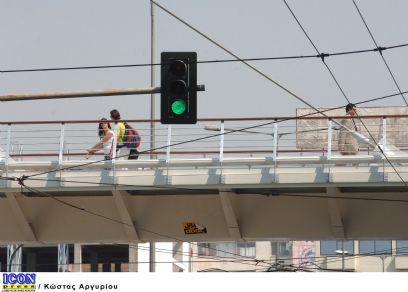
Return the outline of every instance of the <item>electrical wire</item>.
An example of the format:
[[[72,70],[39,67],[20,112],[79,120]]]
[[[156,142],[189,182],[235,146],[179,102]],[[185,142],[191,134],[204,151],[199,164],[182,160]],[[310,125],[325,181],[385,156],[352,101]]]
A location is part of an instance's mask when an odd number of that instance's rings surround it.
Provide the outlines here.
[[[139,152],[140,155],[150,152],[165,149],[168,147],[173,147],[189,143],[206,140],[224,135],[245,131],[274,124],[297,119],[311,116],[317,114],[321,114],[327,117],[324,113],[335,110],[339,109],[344,108],[344,104],[340,106],[324,110],[317,110],[313,112],[296,117],[282,119],[251,126],[240,128],[227,130],[223,133],[214,134],[198,138],[187,140],[182,141],[159,147],[157,147],[142,151]],[[25,178],[42,175],[74,168],[86,166],[106,161],[103,159],[100,160],[92,161],[85,163],[80,164],[73,166],[58,168],[48,171],[25,176]],[[398,93],[370,99],[362,101],[355,103],[357,105],[385,99],[399,95]],[[122,158],[129,155],[123,155],[112,158],[112,160]],[[405,93],[408,93],[406,90]]]
[[[349,200],[370,201],[389,202],[408,203],[408,200],[398,199],[389,199],[377,198],[357,197],[339,196],[319,195],[315,195],[295,194],[278,194],[262,193],[258,193],[254,192],[253,194],[270,196],[273,197],[291,197],[308,198],[312,198],[333,199],[340,199]]]
[[[123,225],[134,228],[134,226],[118,220],[93,212],[81,207],[79,207],[73,204],[68,203],[57,198],[55,196],[45,192],[43,192],[27,186],[23,184],[23,187],[29,190],[29,191],[44,195],[57,201],[58,202],[67,206],[89,214],[95,216]],[[337,196],[299,195],[283,195],[281,196],[306,197],[321,198],[328,199],[326,198],[345,199],[367,200],[369,201],[406,202],[408,202],[408,200],[393,200],[385,199],[365,198],[347,197]],[[185,241],[166,235],[155,232],[142,228],[138,227],[138,229],[161,236],[181,242],[185,242]],[[244,258],[248,258],[247,257],[232,253],[220,250],[206,246],[204,247],[208,249],[213,250],[227,254],[231,254],[235,256],[239,256]],[[249,258],[250,261],[256,261],[256,265],[265,263],[262,261],[258,261],[252,258]],[[202,247],[200,244],[196,243],[188,242],[189,243],[197,246]],[[237,259],[238,263],[242,263],[241,259]],[[218,255],[217,258],[221,258]]]
[[[398,176],[400,180],[404,183],[404,185],[408,186],[407,182],[405,181],[395,167],[388,158],[383,150],[381,146],[379,146],[375,139],[365,124],[359,116],[355,116],[358,118],[360,122],[363,126],[382,154]],[[320,53],[316,46],[302,25],[296,16],[291,8],[288,4],[286,0],[283,0],[283,1],[300,27],[303,32],[318,54],[320,54]],[[349,99],[345,93],[342,87],[336,78],[334,74],[328,65],[325,61],[324,58],[321,58],[322,62],[325,66],[334,81],[341,92],[343,96],[347,101],[349,103],[351,103]],[[398,86],[399,91],[402,92],[401,91]]]
[[[395,252],[402,251],[408,251],[408,247],[404,247],[404,248],[387,249],[383,250],[375,251],[371,253],[365,253],[361,254],[361,253],[353,255],[345,255],[344,257],[344,261],[353,259],[376,256],[387,255],[391,257],[394,250]],[[331,258],[327,260],[323,259],[323,258],[318,261],[317,264],[331,263],[342,262],[343,260],[342,256],[340,255],[336,255],[338,256],[326,256],[327,259],[327,257],[331,257]],[[392,254],[385,254],[385,252],[389,252]]]
[[[201,257],[204,259],[196,260],[189,259],[188,262],[195,263],[229,263],[254,266],[259,266],[260,261],[254,258],[250,259],[234,259],[230,257],[214,256],[200,256],[196,253],[195,257]],[[155,246],[155,251],[163,253],[172,254],[177,254],[181,255],[177,252],[173,250],[165,249],[159,249]],[[129,249],[130,248],[141,250],[145,250],[149,251],[150,249],[149,247],[145,247],[129,245]],[[264,270],[270,264],[264,263],[267,265],[263,265],[265,260],[262,260],[261,266],[262,266]],[[180,254],[192,257],[194,256],[186,253],[182,253]],[[173,261],[176,262],[187,262],[182,260],[176,260],[178,261]],[[174,263],[172,262],[166,262],[169,263]],[[206,260],[208,259],[213,259],[211,260]]]
[[[398,199],[373,198],[348,196],[331,196],[327,195],[297,194],[278,194],[266,192],[257,192],[255,191],[247,194],[260,195],[270,197],[287,197],[310,198],[335,199],[353,200],[368,201],[393,202],[404,203],[408,203],[408,200]],[[38,181],[57,182],[62,182],[84,184],[90,184],[107,186],[118,187],[150,187],[144,185],[134,185],[113,183],[91,182],[87,181],[65,180],[58,179],[36,178],[28,178],[28,180]],[[165,189],[178,190],[183,190],[207,192],[210,191],[207,189],[201,189],[199,188],[191,189],[172,187],[161,187]],[[236,194],[236,191],[230,191],[226,190],[222,192],[228,192]],[[150,186],[153,188],[155,188],[154,186]]]
[[[142,64],[132,64],[110,65],[88,66],[64,67],[42,68],[24,69],[20,69],[0,70],[0,73],[14,73],[35,72],[58,71],[80,70],[99,69],[125,68],[138,67],[142,67],[161,66],[163,63],[146,63]],[[241,59],[248,62],[261,61],[284,60],[298,59],[323,58],[327,58],[333,56],[342,56],[346,55],[367,53],[372,52],[377,52],[379,47],[372,49],[367,49],[347,51],[340,52],[326,53],[319,53],[316,55],[301,55],[287,56],[269,57],[247,58],[243,58]],[[222,60],[206,60],[194,62],[190,62],[187,64],[202,64],[223,63],[240,62],[240,60],[234,59],[226,59]],[[381,47],[381,50],[388,50],[400,48],[404,47],[408,47],[408,43],[403,43],[405,44],[393,45],[394,46]]]
[[[47,174],[54,172],[66,170],[74,168],[81,167],[96,163],[106,161],[104,160],[98,160],[83,164],[79,164],[74,166],[56,169],[27,176],[21,177],[25,180],[30,179],[32,180],[32,177]],[[265,124],[259,125],[238,129],[228,131],[230,132],[221,133],[200,138],[198,140],[202,140],[205,138],[211,138],[217,136],[224,135],[236,132],[239,132],[258,127],[264,126]],[[184,188],[179,188],[163,186],[142,186],[148,188],[180,190],[195,191],[198,189]],[[357,102],[356,105],[388,98],[395,96],[400,94],[396,93],[398,94],[393,94]],[[266,123],[267,124],[271,124],[278,123],[298,118],[305,117],[316,114],[315,111],[311,113],[307,114],[297,117],[284,119]],[[194,142],[198,139],[193,139],[170,145],[170,147],[186,143]],[[326,112],[338,109],[345,107],[343,105],[338,107],[324,110],[320,112]],[[169,147],[167,146],[161,147],[140,152],[141,154],[155,150]],[[8,178],[0,177],[2,179],[7,179],[16,180],[16,178]],[[123,185],[122,186],[128,187],[132,187],[135,185]],[[125,155],[116,157],[117,158],[124,157],[128,155]],[[104,185],[105,183],[100,182],[99,185]],[[86,183],[86,182],[77,182],[80,183]],[[111,183],[106,185],[112,185]],[[94,182],[87,182],[90,183]]]
[[[312,108],[316,110],[318,110],[312,106],[307,102],[293,93],[287,89],[270,78],[268,77],[258,70],[254,68],[253,68],[255,71],[262,75],[269,80],[282,89],[289,93],[296,98]],[[60,203],[64,203],[70,207],[74,207],[82,211],[86,210],[85,209],[74,206],[70,204],[68,204],[60,200],[56,200],[60,202]],[[161,9],[162,7],[153,1],[152,1],[155,5],[160,7]],[[109,219],[108,217],[102,216],[103,218],[108,219]],[[239,61],[243,62],[243,59],[236,60]],[[95,215],[95,214],[90,213],[90,214]],[[233,55],[234,57],[236,56],[234,55]],[[124,222],[120,223],[123,224],[123,223]],[[244,63],[245,65],[245,60]],[[51,196],[53,197],[52,194]],[[252,67],[251,65],[250,67]],[[32,188],[31,190],[33,190]],[[54,199],[56,199],[55,197]]]
[[[408,103],[401,90],[399,85],[384,56],[383,55],[382,50],[383,52],[383,48],[379,46],[378,45],[373,35],[358,6],[355,0],[353,0],[353,3],[356,9],[368,32],[380,55],[394,83],[399,91],[402,98],[406,105],[407,107],[408,105]]]
[[[115,219],[109,217],[89,210],[79,206],[69,203],[57,198],[53,195],[46,192],[41,191],[28,186],[21,181],[21,186],[26,189],[30,191],[52,199],[66,206],[97,217],[131,228],[136,228],[131,224]],[[180,242],[186,242],[185,241],[172,236],[163,234],[144,228],[138,226],[137,229],[146,232]],[[226,251],[224,251],[209,247],[205,248],[226,254],[234,256],[236,260],[240,260],[240,258],[246,258],[252,260],[254,260],[253,258],[240,255]],[[192,242],[187,242],[192,245],[201,246],[199,244]],[[255,260],[259,263],[261,263],[264,261],[259,261]]]
[[[151,0],[151,2],[170,15],[179,21],[217,46],[247,66],[263,77],[271,82],[295,98],[299,101],[303,103],[317,112],[320,111],[317,108],[307,101],[290,90],[273,79],[255,67],[251,65],[247,62],[243,60],[237,55],[206,35],[195,28],[191,25],[174,14],[167,9],[155,2],[155,1]],[[379,149],[400,179],[404,183],[407,187],[408,185],[388,158],[382,148],[376,142],[378,149]],[[363,125],[373,141],[376,141],[361,119],[360,120]],[[352,131],[343,125],[335,121],[333,121],[343,128],[352,133]],[[321,112],[322,116],[329,117]],[[345,96],[347,100],[349,99]]]
[[[299,96],[294,93],[271,78],[264,73],[254,67],[243,60],[238,56],[195,28],[171,12],[162,6],[151,0],[151,2],[170,15],[190,28],[226,52],[259,74],[291,95],[314,110],[315,110],[315,113],[319,113],[329,118],[324,112],[319,110]],[[236,130],[227,131],[224,133],[216,134],[204,137],[186,141],[177,143],[167,146],[157,147],[148,151],[152,151],[163,149],[171,146],[175,146],[183,144],[202,140],[236,132],[244,130],[247,130],[275,123],[276,122],[269,122],[263,124],[244,128]],[[397,174],[402,182],[406,185],[407,184],[402,177],[398,172],[395,167],[389,160],[385,154],[382,148],[378,146],[379,149]],[[80,166],[84,166],[92,164],[103,161],[104,160],[95,161],[83,164]],[[57,171],[66,170],[74,167],[68,167],[52,170]],[[50,172],[45,172],[28,176],[29,177],[45,174],[52,172],[53,171],[49,171]],[[373,141],[375,141],[371,134],[365,126],[367,131],[370,135]],[[124,157],[127,155],[123,155],[116,158]],[[139,154],[142,154],[147,151],[144,151]],[[349,99],[346,97],[347,101]]]
[[[296,16],[291,8],[288,4],[286,0],[283,0],[285,4],[297,23],[311,44],[315,50],[318,54],[318,55],[322,55],[308,34]],[[323,55],[321,59],[326,68],[330,74],[332,78],[343,95],[344,96],[348,103],[350,103],[350,101],[346,95],[342,88],[335,77],[332,71],[325,61],[325,56]]]

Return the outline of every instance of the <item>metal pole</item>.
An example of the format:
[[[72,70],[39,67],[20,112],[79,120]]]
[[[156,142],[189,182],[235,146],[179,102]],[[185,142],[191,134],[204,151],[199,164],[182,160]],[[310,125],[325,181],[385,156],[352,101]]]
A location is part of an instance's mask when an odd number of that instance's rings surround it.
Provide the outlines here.
[[[342,272],[346,271],[345,270],[344,253],[345,255],[344,246],[344,241],[343,239],[341,245],[342,243]]]
[[[385,263],[386,255],[381,255],[380,258],[382,261],[382,272],[385,272]]]
[[[151,123],[150,127],[151,129],[150,133],[151,137],[150,144],[150,149],[155,149],[155,125],[153,120],[155,119],[155,102],[154,98],[155,98],[153,91],[151,94]],[[154,25],[154,5],[150,0],[151,22],[151,64],[154,64],[155,56],[155,48]],[[149,252],[149,272],[155,272],[155,243],[150,241]],[[151,66],[151,85],[153,88],[155,81],[155,75],[154,66]],[[154,155],[150,154],[151,159],[154,159]]]
[[[150,242],[149,251],[149,272],[155,272],[155,244],[154,242]]]
[[[161,93],[161,87],[156,87],[154,88],[142,88],[112,89],[97,90],[85,91],[63,92],[48,92],[29,94],[16,94],[0,95],[0,101],[17,101],[26,100],[49,99],[76,98],[83,97],[111,96],[122,95],[133,95],[144,94]],[[201,87],[197,86],[197,90],[201,90]]]
[[[151,117],[150,134],[151,138],[150,145],[150,149],[155,149],[155,122],[153,121],[155,118],[155,95],[152,91],[151,96]],[[154,10],[154,6],[152,2],[150,2],[151,16],[151,64],[155,64],[155,24],[154,20],[155,16]],[[155,66],[151,66],[151,87],[153,88],[155,85]],[[155,159],[155,155],[151,154],[151,159]]]
[[[327,153],[327,159],[330,160],[332,155],[332,121],[330,120],[328,120],[328,130]]]
[[[278,138],[279,140],[278,133],[278,125],[276,122],[274,125],[274,133],[273,138],[274,136],[273,145],[273,160],[276,161],[278,148]]]
[[[65,135],[65,125],[63,122],[61,125],[60,137],[59,152],[59,160],[58,158],[59,164],[62,164],[63,160],[64,143]]]
[[[220,142],[219,161],[221,162],[223,161],[224,151],[224,140],[225,134],[224,136],[225,131],[224,126],[224,120],[222,120],[221,123],[220,130],[221,128]]]
[[[382,133],[383,137],[382,142],[383,150],[386,151],[387,141],[387,132],[386,127],[387,129],[387,122],[386,124],[387,119],[384,117],[382,121],[383,122],[382,126],[383,124],[382,130],[383,132]]]
[[[11,152],[11,124],[8,124],[7,129],[6,146],[5,161],[6,167],[7,172],[8,170],[8,165]]]
[[[172,128],[171,125],[172,124],[168,125],[167,138],[166,156],[166,163],[168,164],[170,161],[171,145],[170,147],[171,143],[171,132]]]

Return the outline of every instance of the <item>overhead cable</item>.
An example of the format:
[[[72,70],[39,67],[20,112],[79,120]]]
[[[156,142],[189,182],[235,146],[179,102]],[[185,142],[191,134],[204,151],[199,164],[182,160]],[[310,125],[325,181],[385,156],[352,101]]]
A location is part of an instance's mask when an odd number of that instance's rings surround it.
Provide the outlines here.
[[[398,171],[388,158],[381,146],[379,145],[378,144],[376,140],[368,129],[367,127],[360,117],[357,115],[356,119],[357,118],[363,126],[372,140],[376,145],[382,154],[393,169],[399,178],[404,184],[404,185],[408,186],[407,182],[406,182]],[[296,16],[291,8],[288,4],[286,0],[283,0],[283,1],[300,27],[303,32],[318,54],[320,54],[320,53],[316,46]],[[343,96],[347,101],[349,103],[351,103],[350,100],[345,93],[342,87],[335,76],[331,69],[322,57],[322,62],[328,71],[334,81],[341,92]],[[401,91],[398,86],[398,88],[401,94]]]
[[[369,34],[373,42],[377,48],[377,50],[387,69],[394,83],[399,91],[402,98],[408,107],[408,103],[404,95],[401,90],[399,85],[394,75],[383,54],[384,48],[379,46],[378,45],[373,35],[358,6],[355,0],[353,0],[353,3],[355,7]]]
[[[201,64],[224,63],[239,62],[242,60],[249,62],[262,61],[285,60],[300,59],[324,59],[333,56],[340,56],[376,52],[380,50],[379,46],[375,48],[371,49],[356,50],[339,52],[327,53],[320,53],[319,51],[317,55],[300,55],[286,56],[268,57],[246,58],[242,58],[241,60],[233,59],[210,60],[206,60],[194,62],[194,64]],[[138,67],[142,67],[161,66],[161,63],[143,63],[139,64],[130,64],[110,65],[88,66],[60,67],[41,68],[23,69],[18,69],[0,70],[0,73],[14,73],[35,72],[58,71],[80,70],[101,69],[128,68]],[[408,47],[408,42],[403,44],[395,45],[393,46],[381,47],[381,51],[395,49],[404,47]]]

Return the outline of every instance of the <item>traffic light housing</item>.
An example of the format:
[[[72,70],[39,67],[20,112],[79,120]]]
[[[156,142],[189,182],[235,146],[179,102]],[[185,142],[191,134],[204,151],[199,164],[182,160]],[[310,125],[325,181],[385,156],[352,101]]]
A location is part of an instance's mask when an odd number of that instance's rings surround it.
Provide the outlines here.
[[[161,124],[195,124],[197,120],[197,56],[196,52],[161,52]]]

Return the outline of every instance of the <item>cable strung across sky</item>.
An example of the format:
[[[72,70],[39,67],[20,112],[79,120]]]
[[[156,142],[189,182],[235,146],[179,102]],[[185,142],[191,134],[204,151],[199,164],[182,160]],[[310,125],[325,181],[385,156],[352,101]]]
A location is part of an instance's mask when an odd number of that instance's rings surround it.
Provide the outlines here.
[[[284,56],[272,57],[246,58],[241,58],[240,60],[234,59],[212,60],[197,61],[196,64],[224,63],[236,62],[247,61],[245,62],[262,61],[284,60],[299,59],[308,59],[317,58],[323,60],[328,57],[367,53],[374,52],[382,52],[386,50],[390,50],[399,48],[408,47],[408,43],[384,47],[380,46],[372,49],[366,49],[360,50],[348,51],[329,53],[321,53],[309,55]],[[64,67],[44,68],[20,69],[0,70],[0,73],[15,73],[34,72],[57,71],[79,70],[100,69],[126,68],[135,67],[161,66],[161,63],[147,63],[143,64],[133,64],[111,65],[89,66]]]

